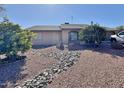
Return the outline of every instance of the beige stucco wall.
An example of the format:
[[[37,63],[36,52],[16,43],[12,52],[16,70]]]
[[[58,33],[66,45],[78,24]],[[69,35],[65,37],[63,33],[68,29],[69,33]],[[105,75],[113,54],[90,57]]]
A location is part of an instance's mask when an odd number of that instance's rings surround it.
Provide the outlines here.
[[[60,33],[62,32],[52,31],[53,32],[47,31],[42,32],[44,31],[40,32],[34,32],[36,33],[36,37],[33,41],[33,45],[54,45],[60,42]]]
[[[50,31],[52,32],[48,31],[34,32],[36,33],[36,37],[33,41],[33,45],[55,45],[61,42],[61,40],[64,44],[68,44],[69,36],[69,32],[73,31],[71,30],[64,30],[60,31]]]
[[[55,45],[61,42],[61,40],[64,44],[68,44],[69,36],[69,32],[73,31],[71,30],[64,30],[60,31],[40,31],[38,32],[32,31],[36,33],[36,37],[33,41],[33,45]],[[79,30],[72,30],[75,31],[81,31]],[[108,36],[109,38],[109,35]]]
[[[67,34],[71,31],[69,30],[62,30],[62,40],[64,44],[68,44],[69,35]]]

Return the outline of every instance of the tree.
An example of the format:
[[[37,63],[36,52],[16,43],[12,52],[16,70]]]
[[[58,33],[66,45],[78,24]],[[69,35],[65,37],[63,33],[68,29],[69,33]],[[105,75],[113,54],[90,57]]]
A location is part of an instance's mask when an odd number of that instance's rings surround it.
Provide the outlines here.
[[[11,22],[6,21],[8,22],[1,22],[0,25],[0,55],[4,54],[8,57],[6,58],[13,59],[17,56],[18,52],[24,53],[25,52],[30,49],[32,45],[31,41],[34,35],[32,31],[31,33],[29,30],[22,29],[18,24],[15,24]]]
[[[105,39],[106,34],[105,29],[97,24],[93,24],[93,23],[92,21],[91,25],[88,26],[83,30],[79,33],[80,40],[83,40],[87,43],[91,44],[91,43],[96,45],[100,45],[101,42],[103,42],[101,41]]]

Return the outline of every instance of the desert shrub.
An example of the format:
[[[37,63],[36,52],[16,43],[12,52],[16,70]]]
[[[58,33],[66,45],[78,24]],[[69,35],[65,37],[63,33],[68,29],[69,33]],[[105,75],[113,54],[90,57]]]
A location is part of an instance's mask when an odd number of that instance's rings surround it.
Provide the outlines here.
[[[15,58],[18,53],[19,52],[23,53],[30,49],[32,45],[31,41],[34,35],[33,33],[28,30],[23,29],[17,24],[15,24],[11,22],[1,22],[0,25],[0,55],[4,54],[8,57],[6,58],[11,58],[11,59]]]
[[[97,24],[94,24],[90,25],[81,31],[80,30],[79,36],[80,40],[84,40],[85,42],[90,44],[90,43],[98,45],[103,41],[101,40],[104,40],[106,36],[106,32],[105,29]]]

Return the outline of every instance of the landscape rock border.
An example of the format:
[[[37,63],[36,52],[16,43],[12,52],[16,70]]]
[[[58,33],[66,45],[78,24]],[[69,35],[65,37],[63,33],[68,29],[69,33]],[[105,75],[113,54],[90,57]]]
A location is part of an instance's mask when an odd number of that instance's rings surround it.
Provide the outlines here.
[[[32,79],[30,80],[25,81],[23,85],[22,86],[18,86],[16,87],[27,88],[43,88],[47,87],[47,85],[51,83],[55,76],[63,71],[66,71],[69,67],[73,66],[76,62],[78,62],[79,57],[80,59],[80,52],[72,51],[71,52],[67,51],[67,52],[62,51],[60,52],[50,52],[42,54],[40,55],[43,55],[45,57],[50,57],[58,60],[58,63],[53,65],[53,66],[47,69],[46,69],[42,72],[41,72]]]

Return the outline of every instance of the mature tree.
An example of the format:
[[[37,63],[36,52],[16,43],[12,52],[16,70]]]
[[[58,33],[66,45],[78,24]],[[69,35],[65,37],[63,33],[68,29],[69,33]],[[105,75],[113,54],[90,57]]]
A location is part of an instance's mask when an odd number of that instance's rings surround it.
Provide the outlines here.
[[[8,22],[1,22],[0,25],[0,55],[5,54],[7,57],[12,59],[15,58],[18,53],[18,52],[22,52],[22,53],[30,49],[32,45],[31,42],[31,40],[34,34],[28,30],[23,29],[17,24],[12,23],[7,21]]]
[[[79,33],[80,40],[84,40],[86,43],[90,43],[98,45],[102,42],[103,39],[104,41],[106,34],[105,29],[97,24],[93,24],[93,23],[92,21],[91,25],[90,25],[84,29]]]

